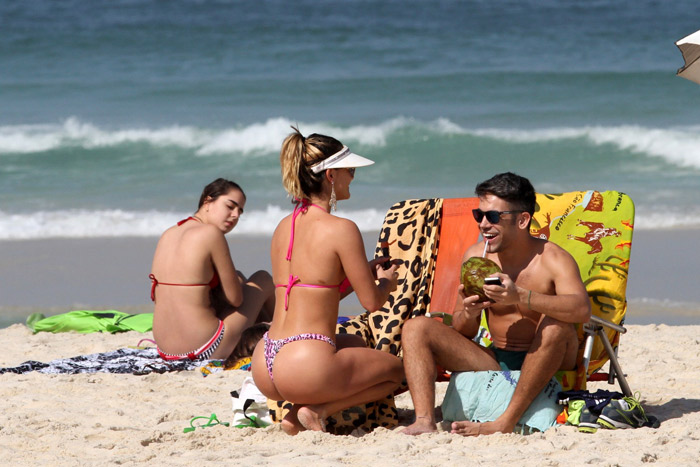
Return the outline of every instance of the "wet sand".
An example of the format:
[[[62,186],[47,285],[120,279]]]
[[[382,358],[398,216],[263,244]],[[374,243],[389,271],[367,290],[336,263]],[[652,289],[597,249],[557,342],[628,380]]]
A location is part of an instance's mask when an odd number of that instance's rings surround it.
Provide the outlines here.
[[[29,314],[38,312],[48,315],[79,309],[115,309],[127,312],[151,312],[148,275],[157,238],[143,238],[56,239],[0,242],[0,327],[24,321]],[[700,324],[700,289],[697,285],[700,257],[696,246],[700,230],[670,230],[660,231],[638,230],[634,235],[627,293],[630,309],[627,316],[627,324],[663,323],[668,324]],[[229,234],[230,249],[237,269],[249,274],[259,269],[270,269],[269,238]],[[363,311],[356,299],[352,296],[341,302],[341,315],[353,315]],[[372,257],[378,233],[372,232],[364,234],[367,256]]]

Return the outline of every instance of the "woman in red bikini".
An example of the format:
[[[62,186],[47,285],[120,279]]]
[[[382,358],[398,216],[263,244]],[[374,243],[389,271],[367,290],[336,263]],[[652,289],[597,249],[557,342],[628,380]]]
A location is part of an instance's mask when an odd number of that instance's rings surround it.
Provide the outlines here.
[[[239,184],[220,178],[206,186],[201,196],[197,212],[164,232],[157,245],[152,265],[151,282],[151,298],[155,303],[153,334],[161,357],[167,360],[190,359],[225,359],[229,357],[244,330],[256,322],[270,320],[274,307],[274,286],[270,274],[264,271],[258,271],[246,279],[234,266],[225,237],[237,224],[245,206],[246,198]]]
[[[379,309],[397,286],[396,264],[384,270],[381,265],[388,259],[367,261],[361,235],[356,225],[349,220],[332,215],[336,202],[350,197],[349,186],[353,179],[355,168],[370,165],[372,161],[352,153],[336,139],[314,133],[305,139],[297,129],[283,141],[280,157],[284,187],[297,201],[294,211],[280,222],[273,235],[271,246],[273,278],[276,285],[276,306],[271,327],[256,347],[253,357],[252,372],[257,387],[270,399],[293,401],[294,407],[282,422],[283,430],[292,435],[302,429],[323,430],[326,417],[342,409],[380,399],[396,390],[404,377],[401,360],[394,355],[365,347],[363,341],[355,336],[335,334],[340,299],[354,290],[362,306],[371,312]]]

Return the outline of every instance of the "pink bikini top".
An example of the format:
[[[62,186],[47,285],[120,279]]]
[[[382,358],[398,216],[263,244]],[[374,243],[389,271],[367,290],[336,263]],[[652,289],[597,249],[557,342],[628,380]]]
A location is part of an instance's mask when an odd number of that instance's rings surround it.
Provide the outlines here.
[[[346,277],[339,285],[327,285],[305,284],[297,282],[301,279],[297,276],[290,273],[287,284],[277,284],[276,287],[285,287],[285,310],[288,309],[288,301],[290,292],[293,287],[320,288],[338,288],[341,294],[351,285]],[[326,209],[312,203],[307,199],[303,199],[298,201],[294,209],[292,217],[291,228],[290,241],[286,258],[287,261],[291,261],[292,252],[294,243],[295,223],[296,220],[299,215],[308,211],[309,205],[324,210]]]
[[[212,289],[219,285],[220,281],[218,274],[215,269],[212,279],[208,283],[194,284],[183,284],[171,283],[159,282],[154,275],[155,274],[150,274],[149,277],[152,281],[151,292],[151,298],[154,303],[155,301],[155,292],[156,286],[160,285],[169,286],[184,286],[188,287],[197,286],[208,286]],[[177,225],[179,226],[186,222],[190,220],[199,220],[191,216],[178,222]]]

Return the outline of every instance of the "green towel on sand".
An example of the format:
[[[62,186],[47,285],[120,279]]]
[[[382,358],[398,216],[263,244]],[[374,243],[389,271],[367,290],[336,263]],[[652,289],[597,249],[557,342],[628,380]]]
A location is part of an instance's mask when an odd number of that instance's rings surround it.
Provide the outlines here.
[[[34,333],[42,332],[50,332],[54,333],[72,331],[81,333],[104,332],[114,333],[128,331],[147,332],[152,330],[153,318],[153,313],[137,314],[133,315],[113,310],[98,311],[78,310],[48,317],[38,313],[30,315],[27,319],[26,324]]]

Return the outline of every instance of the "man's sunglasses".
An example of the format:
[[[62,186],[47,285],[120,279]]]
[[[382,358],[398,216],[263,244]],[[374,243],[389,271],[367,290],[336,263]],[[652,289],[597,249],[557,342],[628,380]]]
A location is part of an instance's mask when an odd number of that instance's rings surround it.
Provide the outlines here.
[[[500,222],[502,214],[518,213],[525,212],[522,210],[495,211],[497,210],[482,211],[481,209],[473,209],[472,212],[475,220],[479,223],[486,217],[487,221],[492,224],[497,224]]]

